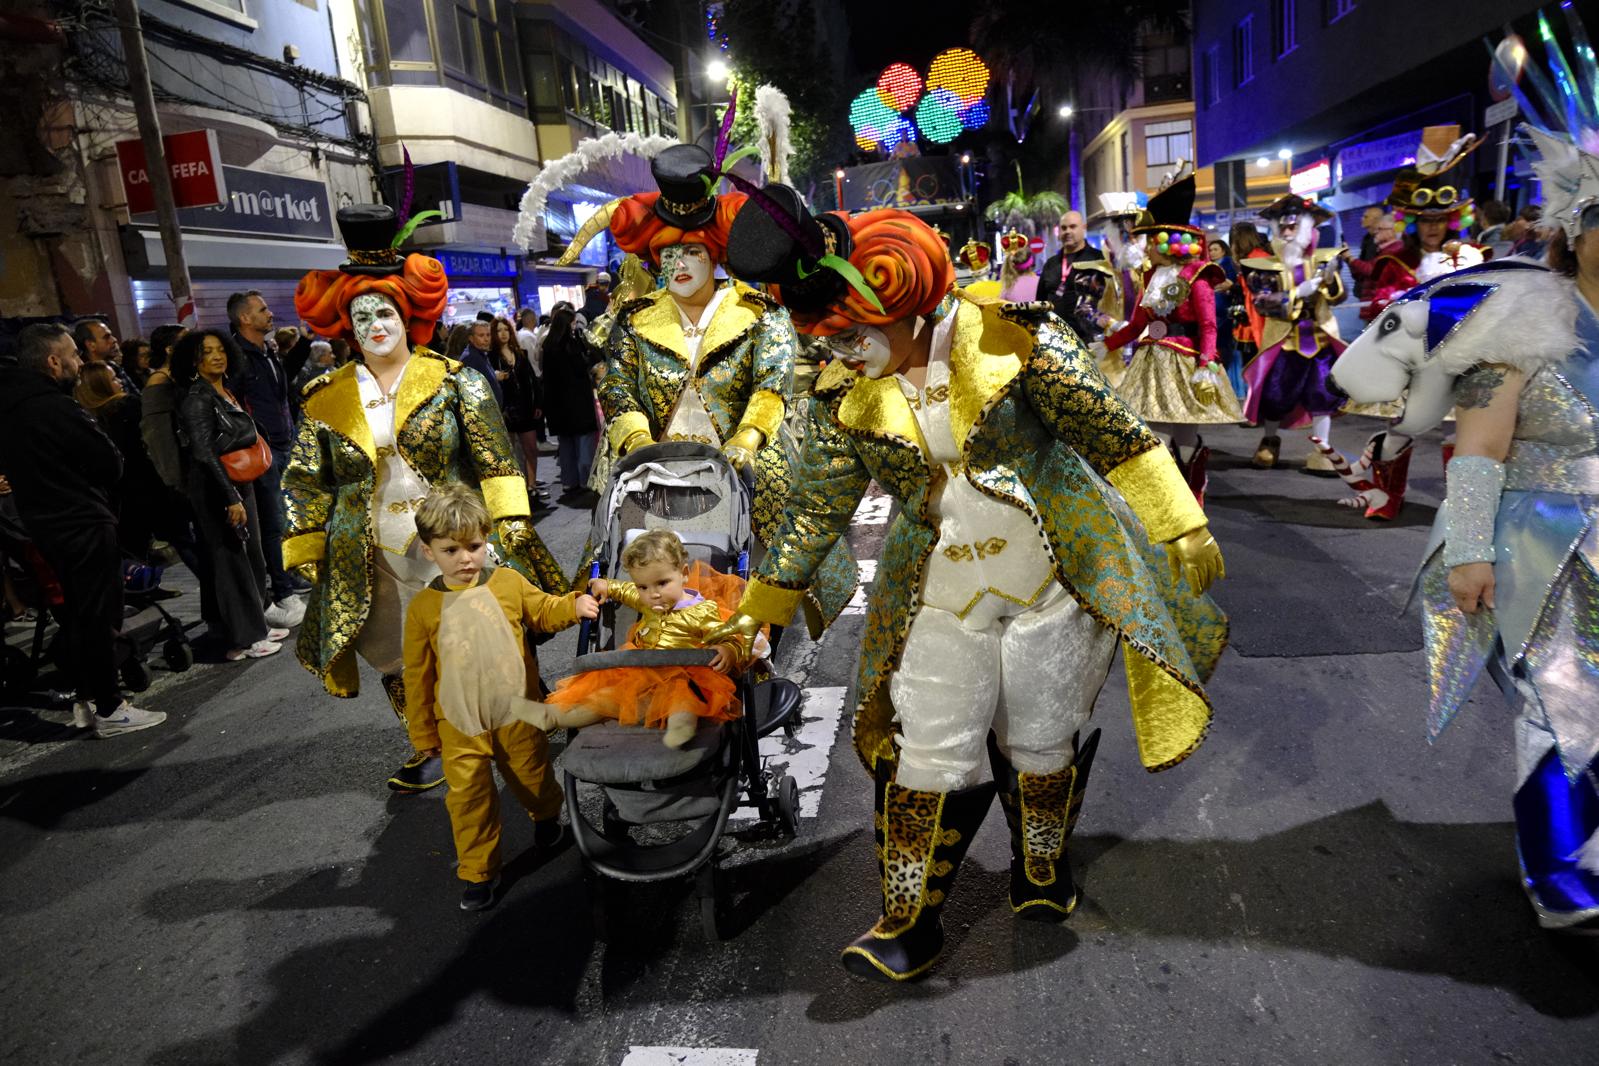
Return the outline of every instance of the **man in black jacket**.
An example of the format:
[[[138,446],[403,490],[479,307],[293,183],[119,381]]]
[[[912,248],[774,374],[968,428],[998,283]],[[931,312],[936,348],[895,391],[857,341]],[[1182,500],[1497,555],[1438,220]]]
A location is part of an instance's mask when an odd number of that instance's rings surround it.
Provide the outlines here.
[[[270,626],[287,628],[300,624],[306,605],[297,595],[310,589],[308,583],[284,570],[281,545],[286,520],[280,483],[297,433],[290,405],[290,385],[310,354],[308,336],[281,358],[270,342],[274,315],[258,291],[251,291],[231,294],[226,305],[232,333],[244,356],[244,368],[236,379],[229,382],[235,394],[245,402],[273,455],[272,465],[257,481],[261,539],[274,603],[267,609],[266,620]]]
[[[1080,212],[1068,211],[1061,216],[1058,228],[1062,249],[1044,262],[1037,291],[1037,299],[1051,303],[1057,314],[1069,324],[1081,336],[1076,314],[1079,294],[1072,284],[1070,266],[1080,262],[1105,259],[1100,250],[1087,243],[1086,234],[1086,221]]]
[[[123,571],[117,539],[117,488],[123,460],[109,438],[70,396],[82,365],[73,336],[63,325],[37,324],[25,328],[17,338],[17,367],[0,371],[0,469],[10,481],[23,523],[63,587],[63,630],[71,656],[70,673],[77,679],[80,701],[74,705],[74,725],[93,728],[99,738],[158,726],[166,714],[136,707],[121,697],[118,666],[133,650],[120,631],[123,618]]]

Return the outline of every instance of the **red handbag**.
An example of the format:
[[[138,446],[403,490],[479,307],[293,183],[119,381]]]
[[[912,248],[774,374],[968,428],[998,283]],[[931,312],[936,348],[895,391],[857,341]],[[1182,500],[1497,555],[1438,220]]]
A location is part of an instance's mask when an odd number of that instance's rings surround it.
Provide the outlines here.
[[[242,484],[254,481],[267,472],[272,462],[272,455],[266,441],[257,433],[254,442],[246,447],[223,453],[218,456],[231,481]]]

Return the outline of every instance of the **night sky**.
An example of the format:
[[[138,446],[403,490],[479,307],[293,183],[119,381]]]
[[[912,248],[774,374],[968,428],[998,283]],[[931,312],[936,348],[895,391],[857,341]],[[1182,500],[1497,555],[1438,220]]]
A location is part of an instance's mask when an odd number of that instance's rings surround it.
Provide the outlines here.
[[[903,59],[923,70],[933,56],[946,48],[967,45],[974,6],[970,1],[932,0],[904,0],[886,3],[880,1],[871,3],[850,2],[845,5],[851,33],[850,41],[852,65],[861,76],[873,75],[892,62]]]

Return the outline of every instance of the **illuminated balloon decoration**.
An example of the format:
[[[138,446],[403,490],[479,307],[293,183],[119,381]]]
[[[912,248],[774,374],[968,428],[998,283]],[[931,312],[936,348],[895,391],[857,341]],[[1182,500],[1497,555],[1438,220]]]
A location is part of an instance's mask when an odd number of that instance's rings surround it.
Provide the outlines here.
[[[874,86],[858,94],[851,103],[850,120],[858,148],[892,152],[898,145],[921,137],[940,145],[953,141],[962,131],[979,129],[990,121],[991,112],[985,96],[991,74],[978,56],[968,48],[950,48],[938,54],[930,64],[925,79],[910,65],[899,61],[882,70]]]

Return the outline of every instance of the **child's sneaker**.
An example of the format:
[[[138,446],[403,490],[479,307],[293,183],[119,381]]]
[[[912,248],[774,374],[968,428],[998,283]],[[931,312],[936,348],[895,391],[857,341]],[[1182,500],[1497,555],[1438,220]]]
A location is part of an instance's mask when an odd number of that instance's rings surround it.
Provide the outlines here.
[[[460,904],[461,909],[467,911],[479,911],[492,907],[496,901],[495,896],[499,883],[498,875],[482,882],[469,883],[462,893]]]
[[[103,717],[97,715],[94,722],[95,736],[99,738],[107,738],[156,726],[165,721],[167,716],[164,712],[146,710],[135,706],[124,700],[111,716]]]

